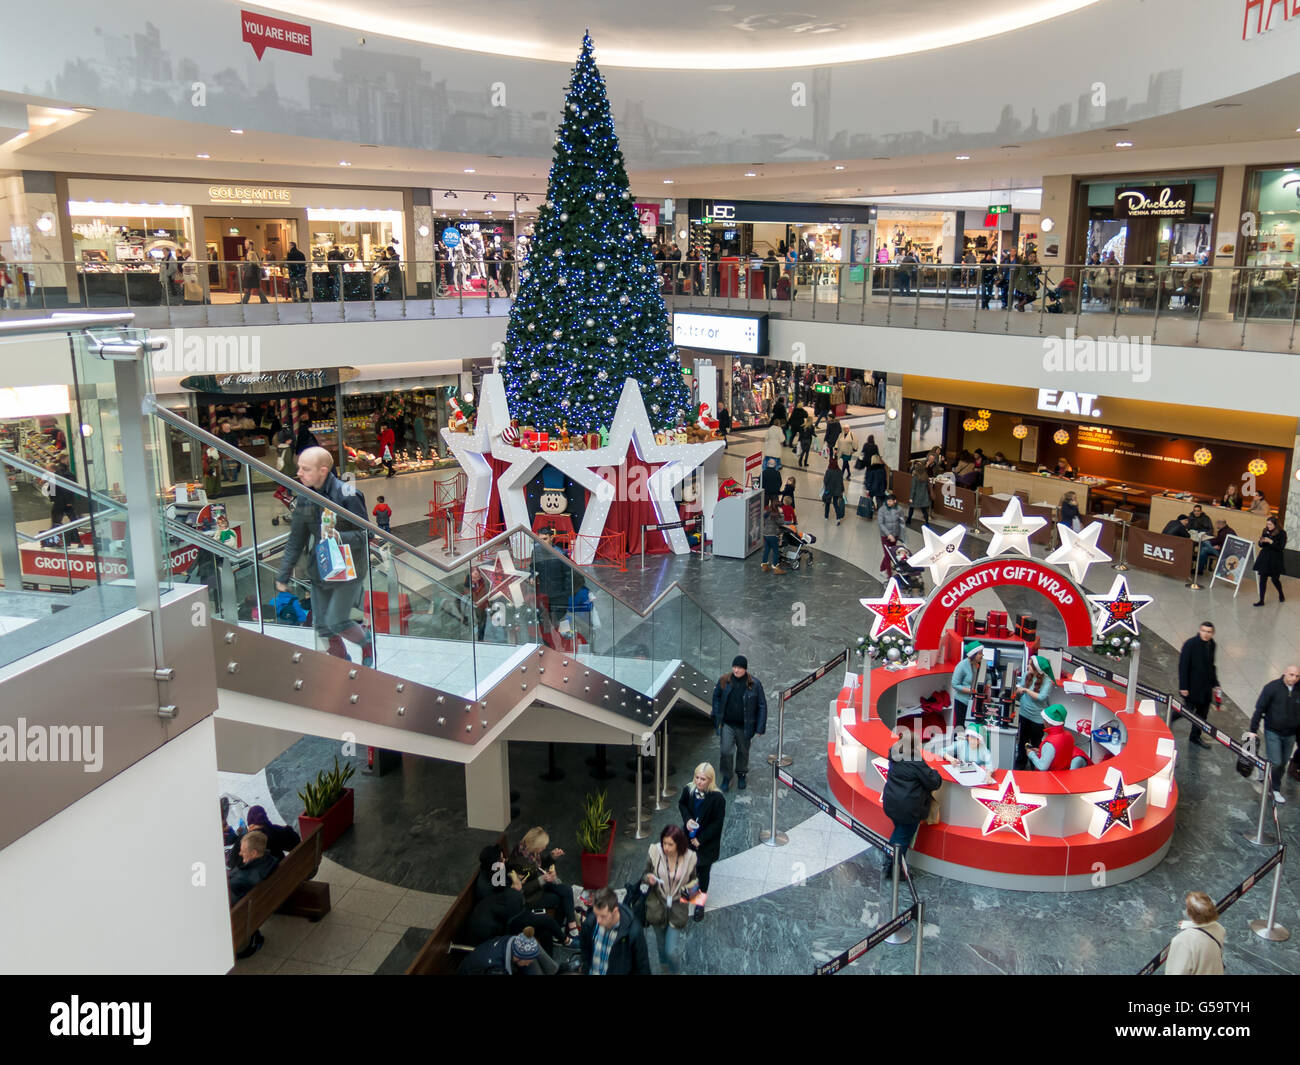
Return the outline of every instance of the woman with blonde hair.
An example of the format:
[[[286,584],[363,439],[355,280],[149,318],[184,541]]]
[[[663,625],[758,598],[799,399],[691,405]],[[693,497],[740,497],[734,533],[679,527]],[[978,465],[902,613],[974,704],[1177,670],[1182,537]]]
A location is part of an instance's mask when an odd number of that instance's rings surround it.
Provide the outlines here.
[[[711,866],[720,856],[720,843],[725,818],[726,800],[716,783],[716,772],[710,763],[702,762],[695,768],[692,782],[683,789],[678,805],[689,848],[694,852],[700,892],[695,899],[695,921],[703,920]]]
[[[528,905],[536,908],[555,909],[562,913],[569,943],[575,942],[580,931],[576,918],[572,887],[559,880],[554,862],[565,854],[564,850],[550,847],[549,835],[544,828],[537,826],[525,833],[516,848],[515,855],[527,868],[528,875],[524,880],[524,896]]]
[[[1219,910],[1206,892],[1194,891],[1185,895],[1185,910],[1187,919],[1180,923],[1180,931],[1171,942],[1166,962],[1166,975],[1224,975],[1223,948],[1226,932],[1218,920]]]

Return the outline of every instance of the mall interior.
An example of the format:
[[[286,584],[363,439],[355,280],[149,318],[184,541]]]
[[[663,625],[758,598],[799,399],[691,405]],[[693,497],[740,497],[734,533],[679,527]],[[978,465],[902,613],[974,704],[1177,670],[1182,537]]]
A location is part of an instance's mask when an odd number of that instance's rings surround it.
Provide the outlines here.
[[[0,55],[0,877],[0,972],[85,975],[798,974],[1083,975],[1300,972],[1300,890],[1291,869],[1300,776],[1300,552],[1300,347],[1300,8],[1240,0],[990,0],[979,6],[815,0],[801,14],[776,6],[533,3],[505,31],[445,0],[91,5],[56,0],[8,12]]]

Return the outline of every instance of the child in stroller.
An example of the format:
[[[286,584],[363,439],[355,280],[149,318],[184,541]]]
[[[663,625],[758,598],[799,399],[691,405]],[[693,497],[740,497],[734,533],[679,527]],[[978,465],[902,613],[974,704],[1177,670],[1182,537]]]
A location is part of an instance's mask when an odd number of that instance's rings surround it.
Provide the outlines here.
[[[782,516],[779,556],[780,560],[791,569],[798,569],[801,562],[812,563],[814,556],[809,546],[815,543],[817,538],[812,534],[801,534],[798,528],[797,517],[794,506],[794,482],[792,477],[783,488],[780,504]]]
[[[892,544],[882,538],[883,555],[880,569],[885,575],[886,582],[891,576],[896,576],[904,591],[909,591],[919,594],[924,594],[924,584],[921,570],[912,566],[908,560],[910,555],[909,549],[900,540]]]

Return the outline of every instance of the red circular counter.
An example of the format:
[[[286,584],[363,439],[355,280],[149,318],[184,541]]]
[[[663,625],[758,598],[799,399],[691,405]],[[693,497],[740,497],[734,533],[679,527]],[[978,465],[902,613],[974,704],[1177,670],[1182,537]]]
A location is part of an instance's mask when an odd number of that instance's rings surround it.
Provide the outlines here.
[[[1138,877],[1159,863],[1171,845],[1178,791],[1172,777],[1176,755],[1172,733],[1149,702],[1126,714],[1124,693],[1097,683],[1090,694],[1055,691],[1051,699],[1068,707],[1072,729],[1091,747],[1098,764],[1064,772],[992,770],[987,784],[965,787],[950,770],[953,763],[927,751],[923,757],[944,778],[938,824],[922,824],[908,858],[913,867],[966,882],[1025,891],[1075,891],[1108,886]],[[932,668],[874,669],[871,676],[871,696],[865,721],[862,711],[863,687],[844,687],[833,709],[829,746],[829,783],[836,801],[858,821],[888,836],[893,826],[880,804],[899,701],[907,706],[925,694],[947,687],[952,664]],[[1098,738],[1089,740],[1092,725],[1099,723]],[[1118,728],[1121,740],[1108,742]]]

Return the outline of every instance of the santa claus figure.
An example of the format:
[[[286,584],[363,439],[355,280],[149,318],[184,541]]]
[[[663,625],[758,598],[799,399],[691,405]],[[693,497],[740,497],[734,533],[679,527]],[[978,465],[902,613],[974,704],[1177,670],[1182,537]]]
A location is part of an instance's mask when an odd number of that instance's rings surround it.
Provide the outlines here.
[[[532,528],[535,533],[550,527],[558,534],[566,534],[571,538],[575,533],[571,517],[567,512],[569,504],[565,488],[565,478],[561,471],[553,467],[547,467],[543,472],[543,486],[539,501],[539,512],[534,516]]]
[[[708,432],[716,432],[720,426],[718,420],[711,415],[710,406],[708,403],[701,403],[699,415],[696,424],[697,427]]]
[[[468,420],[462,410],[456,398],[452,397],[448,401],[450,424],[451,431],[460,432],[469,432],[469,427]]]

